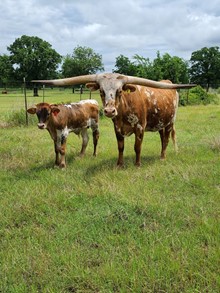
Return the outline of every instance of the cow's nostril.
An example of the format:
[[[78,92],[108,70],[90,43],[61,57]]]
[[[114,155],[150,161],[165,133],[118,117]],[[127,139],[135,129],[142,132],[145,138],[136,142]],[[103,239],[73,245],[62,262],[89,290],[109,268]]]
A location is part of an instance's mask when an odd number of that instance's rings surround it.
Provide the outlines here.
[[[113,109],[112,112],[112,114],[115,114],[115,109]]]

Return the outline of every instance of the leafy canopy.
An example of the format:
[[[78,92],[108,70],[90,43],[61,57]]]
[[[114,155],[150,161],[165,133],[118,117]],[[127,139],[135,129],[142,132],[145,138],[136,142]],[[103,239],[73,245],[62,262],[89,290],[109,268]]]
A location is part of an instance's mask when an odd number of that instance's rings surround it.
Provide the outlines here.
[[[56,77],[57,73],[56,71],[60,62],[61,62],[62,58],[51,46],[49,43],[35,36],[28,36],[24,35],[14,41],[14,43],[7,48],[10,53],[10,57],[11,63],[13,67],[14,78],[17,80],[23,80],[24,76],[27,80],[38,79],[48,79]]]
[[[121,55],[117,57],[115,65],[116,69],[114,72],[117,72],[122,74],[131,75],[137,76],[154,80],[168,79],[175,83],[187,83],[189,78],[188,73],[188,66],[187,62],[180,58],[176,56],[172,57],[167,53],[162,56],[157,51],[157,58],[151,62],[148,58],[138,55],[137,54],[133,56],[134,62],[130,61],[128,57]]]
[[[98,71],[103,71],[104,67],[102,61],[102,57],[101,55],[94,52],[94,50],[88,47],[77,46],[73,51],[73,54],[71,55],[68,54],[64,59],[62,67],[62,73],[64,77],[78,76],[81,75],[94,74]]]
[[[116,62],[115,65],[116,69],[113,71],[116,73],[118,73],[133,76],[131,75],[136,75],[136,67],[134,63],[129,60],[129,58],[121,54],[121,55],[116,58]]]
[[[5,88],[13,73],[13,70],[11,62],[9,56],[5,55],[0,56],[0,83],[4,84]]]
[[[217,47],[211,47],[209,48],[205,47],[199,50],[192,53],[190,61],[191,63],[190,73],[191,77],[191,81],[194,83],[200,84],[201,86],[205,87],[207,91],[209,90],[210,86],[214,88],[218,87],[218,85],[220,81],[220,54],[219,47],[215,46]]]

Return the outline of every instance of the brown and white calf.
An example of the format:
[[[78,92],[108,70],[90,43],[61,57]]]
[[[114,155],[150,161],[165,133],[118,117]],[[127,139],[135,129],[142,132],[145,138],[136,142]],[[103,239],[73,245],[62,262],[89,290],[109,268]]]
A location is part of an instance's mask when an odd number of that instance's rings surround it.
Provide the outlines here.
[[[159,131],[161,139],[162,150],[161,151],[161,158],[164,159],[166,155],[166,150],[170,136],[171,135],[175,144],[175,135],[174,122],[176,117],[176,113],[178,105],[178,94],[176,89],[185,88],[190,88],[196,85],[191,84],[173,84],[169,81],[163,81],[159,82],[142,78],[114,73],[101,73],[54,80],[36,80],[32,82],[54,85],[57,86],[62,86],[78,84],[84,84],[92,90],[99,90],[104,108],[104,115],[112,119],[118,144],[118,158],[117,165],[122,166],[123,164],[124,138],[134,133],[135,135],[135,144],[134,148],[136,153],[136,165],[140,166],[140,159],[141,147],[145,131]]]
[[[89,137],[87,132],[88,128],[91,128],[93,133],[93,138],[94,150],[93,155],[96,156],[96,150],[99,137],[99,127],[98,123],[99,119],[99,107],[97,101],[89,99],[91,100],[83,100],[77,103],[66,104],[62,104],[56,105],[57,104],[40,103],[35,106],[28,109],[27,112],[31,114],[36,114],[38,118],[38,129],[47,129],[50,135],[54,142],[55,156],[55,164],[61,168],[65,168],[66,166],[65,158],[66,150],[66,144],[67,138],[70,132],[73,132],[78,135],[82,135],[82,146],[80,154],[82,156],[84,155],[88,143]]]

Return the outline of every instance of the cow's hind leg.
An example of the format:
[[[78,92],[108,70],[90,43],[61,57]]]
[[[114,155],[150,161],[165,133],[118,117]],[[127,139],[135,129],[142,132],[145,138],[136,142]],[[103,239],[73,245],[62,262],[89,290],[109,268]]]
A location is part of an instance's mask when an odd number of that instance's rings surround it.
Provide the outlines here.
[[[166,158],[166,151],[169,140],[170,134],[173,128],[174,127],[170,127],[170,125],[167,127],[166,127],[159,131],[161,140],[161,158],[162,160]]]
[[[81,133],[82,139],[82,147],[80,152],[80,156],[84,156],[86,150],[87,144],[88,146],[89,137],[87,132],[87,128],[83,129],[82,129]]]

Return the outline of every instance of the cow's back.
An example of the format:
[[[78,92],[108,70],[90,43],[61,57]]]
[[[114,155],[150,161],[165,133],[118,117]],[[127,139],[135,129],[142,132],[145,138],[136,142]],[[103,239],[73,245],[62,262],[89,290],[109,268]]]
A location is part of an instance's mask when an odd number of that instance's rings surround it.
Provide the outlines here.
[[[57,129],[62,129],[66,127],[70,129],[74,129],[85,128],[88,126],[90,120],[93,119],[98,120],[99,109],[98,104],[96,101],[92,100],[84,100],[77,103],[63,104],[58,105],[58,107],[60,111],[58,115],[54,116],[53,117],[53,123]]]

